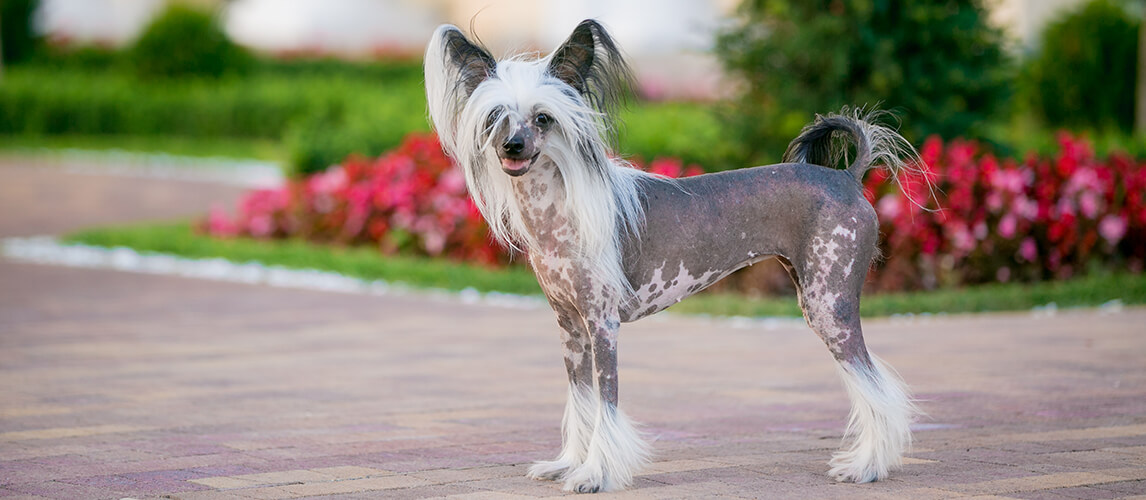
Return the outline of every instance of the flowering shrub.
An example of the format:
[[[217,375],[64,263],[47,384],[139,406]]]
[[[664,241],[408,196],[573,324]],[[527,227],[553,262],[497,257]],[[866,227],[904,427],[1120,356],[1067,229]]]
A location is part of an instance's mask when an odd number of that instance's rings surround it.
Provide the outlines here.
[[[374,160],[352,156],[341,165],[292,181],[280,188],[250,191],[241,199],[234,218],[220,207],[213,208],[205,222],[206,231],[217,236],[246,236],[258,238],[299,237],[314,241],[352,245],[361,244],[377,245],[384,253],[411,253],[449,258],[488,265],[508,263],[508,255],[490,238],[488,227],[468,195],[463,174],[442,151],[436,136],[429,134],[410,134],[398,148]],[[685,166],[680,160],[660,158],[653,161],[648,168],[650,172],[671,177],[703,173],[696,165]]]
[[[299,237],[314,241],[344,244],[375,244],[385,253],[404,252],[446,257],[486,264],[502,262],[505,256],[489,238],[484,221],[468,197],[463,174],[443,153],[435,136],[428,134],[411,134],[398,148],[374,160],[352,156],[342,164],[304,178],[291,181],[281,188],[250,191],[242,198],[234,219],[216,206],[207,217],[206,228],[210,234],[224,236],[242,235],[260,238]]]
[[[1105,159],[1096,158],[1090,143],[1062,132],[1058,137],[1059,153],[1051,159],[1028,154],[1022,161],[996,158],[974,142],[956,140],[946,144],[936,137],[928,140],[921,150],[921,158],[931,169],[926,173],[901,172],[902,189],[891,181],[888,171],[874,170],[865,181],[868,195],[879,213],[885,260],[872,274],[872,284],[879,289],[907,289],[1014,280],[1030,281],[1071,277],[1094,265],[1141,272],[1146,254],[1146,168],[1126,155],[1114,154]],[[926,180],[936,187],[932,198]]]
[[[930,168],[925,172],[900,172],[898,186],[886,170],[874,169],[865,180],[866,194],[879,213],[884,259],[871,272],[869,284],[878,290],[903,290],[1010,280],[1030,281],[1071,277],[1095,265],[1141,272],[1146,258],[1146,167],[1119,153],[1099,160],[1088,142],[1063,133],[1058,137],[1060,151],[1053,159],[1029,155],[1021,161],[998,159],[973,142],[930,139],[921,148],[921,158]],[[355,156],[323,172],[292,181],[281,188],[251,191],[241,199],[234,218],[218,207],[210,212],[204,226],[211,235],[265,238],[295,237],[347,245],[375,244],[383,253],[411,253],[492,265],[506,264],[510,258],[490,237],[487,225],[467,194],[462,172],[445,156],[433,134],[410,134],[398,148],[374,160]],[[671,158],[657,158],[646,166],[638,161],[635,166],[669,178],[703,174],[702,168]],[[740,288],[758,286],[741,279]]]

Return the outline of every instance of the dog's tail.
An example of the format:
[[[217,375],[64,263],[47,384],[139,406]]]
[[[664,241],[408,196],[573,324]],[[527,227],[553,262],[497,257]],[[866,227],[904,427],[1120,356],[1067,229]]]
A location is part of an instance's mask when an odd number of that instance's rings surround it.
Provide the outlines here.
[[[893,129],[874,123],[886,113],[877,111],[864,113],[861,109],[850,111],[845,107],[839,114],[817,115],[814,121],[803,128],[801,132],[789,145],[783,156],[785,162],[808,163],[830,167],[837,164],[841,158],[847,159],[849,138],[856,145],[856,158],[846,169],[858,182],[872,166],[881,165],[890,169],[893,175],[904,169],[920,171],[925,168],[914,147]]]

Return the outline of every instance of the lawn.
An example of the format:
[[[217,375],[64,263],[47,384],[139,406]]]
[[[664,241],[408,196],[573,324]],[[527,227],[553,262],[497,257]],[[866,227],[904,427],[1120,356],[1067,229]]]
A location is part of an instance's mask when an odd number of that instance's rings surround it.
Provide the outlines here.
[[[528,268],[520,265],[499,269],[479,267],[438,259],[408,256],[384,256],[369,247],[332,247],[297,241],[263,241],[248,239],[219,239],[200,234],[187,222],[98,228],[77,232],[66,237],[64,241],[106,247],[129,247],[142,252],[171,254],[191,258],[223,258],[238,262],[256,262],[290,268],[329,271],[367,280],[383,280],[419,288],[458,290],[470,288],[485,292],[498,292],[540,296],[540,290]],[[865,296],[861,311],[865,317],[888,316],[899,314],[958,313],[1027,310],[1052,304],[1058,307],[1092,307],[1115,301],[1128,305],[1146,304],[1146,274],[1096,274],[1075,280],[1027,284],[1011,283],[913,293],[871,294]],[[719,316],[800,316],[795,297],[755,298],[729,294],[703,293],[672,307],[673,312]]]

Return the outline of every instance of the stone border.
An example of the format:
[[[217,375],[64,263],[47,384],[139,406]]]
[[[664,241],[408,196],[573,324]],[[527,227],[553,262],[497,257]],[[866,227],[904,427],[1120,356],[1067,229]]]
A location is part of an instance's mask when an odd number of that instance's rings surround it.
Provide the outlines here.
[[[0,157],[27,159],[32,162],[60,168],[65,172],[92,175],[105,175],[218,184],[252,188],[274,188],[283,184],[285,178],[279,165],[275,162],[217,157],[192,157],[158,153],[141,153],[116,150],[56,149],[31,148],[12,150],[0,153]]]
[[[381,296],[412,296],[443,302],[483,305],[516,310],[536,310],[550,307],[542,297],[496,292],[481,292],[470,287],[459,291],[414,287],[404,283],[381,280],[364,280],[333,272],[310,269],[294,269],[278,266],[269,266],[256,261],[239,263],[220,258],[194,259],[159,253],[141,252],[125,247],[110,248],[83,244],[66,244],[51,236],[11,237],[0,240],[0,256],[19,261],[38,264],[161,275],[313,291]],[[714,322],[738,329],[754,329],[771,330],[805,324],[803,318],[789,317],[763,317],[692,315],[678,315],[668,311],[667,316],[690,318],[702,322]],[[658,314],[644,321],[660,321],[666,319],[666,314]]]
[[[415,288],[404,283],[352,278],[338,273],[311,269],[292,269],[279,266],[268,266],[256,261],[237,263],[221,258],[195,259],[156,253],[142,253],[126,247],[109,248],[82,244],[63,244],[52,236],[16,237],[0,240],[0,255],[11,259],[40,264],[173,276],[227,282],[326,292],[374,295],[408,296],[413,295],[438,300],[468,304],[480,304],[513,309],[538,309],[547,307],[543,298],[496,292],[483,292],[470,288],[455,292],[442,289]]]

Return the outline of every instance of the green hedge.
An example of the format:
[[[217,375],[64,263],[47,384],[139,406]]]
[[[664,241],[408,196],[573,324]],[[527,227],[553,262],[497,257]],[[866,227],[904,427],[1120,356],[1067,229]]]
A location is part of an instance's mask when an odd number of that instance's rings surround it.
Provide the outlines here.
[[[210,12],[182,4],[170,4],[157,18],[152,21],[128,52],[133,67],[137,75],[143,78],[167,79],[190,76],[203,77],[217,77],[227,74],[243,74],[250,70],[253,60],[249,52],[231,41],[223,31],[220,20]]]
[[[349,154],[377,155],[397,145],[408,132],[429,130],[420,65],[411,62],[358,65],[320,60],[264,62],[248,77],[188,78],[158,82],[142,80],[125,70],[129,64],[113,53],[88,51],[80,53],[46,56],[36,63],[11,68],[0,82],[0,133],[37,136],[79,134],[275,140],[285,146],[295,171],[312,172],[343,160]],[[670,155],[715,170],[741,165],[728,163],[733,145],[707,105],[683,103],[635,103],[621,115],[621,154],[649,159]]]
[[[114,74],[93,75],[58,71],[47,73],[32,69],[16,68],[9,72],[0,88],[0,132],[12,134],[133,134],[186,135],[205,137],[245,137],[258,138],[279,137],[286,123],[323,102],[322,96],[314,95],[301,99],[291,82],[256,79],[224,85],[217,85],[202,81],[175,81],[162,85],[143,85],[131,77]]]
[[[420,85],[353,78],[297,75],[256,74],[246,78],[173,80],[162,84],[146,83],[117,70],[97,73],[53,68],[20,67],[11,69],[0,84],[0,133],[34,135],[86,134],[91,135],[161,135],[215,138],[287,139],[292,153],[292,157],[307,158],[294,166],[306,169],[320,168],[342,160],[350,152],[373,155],[395,146],[408,131],[428,129]]]

